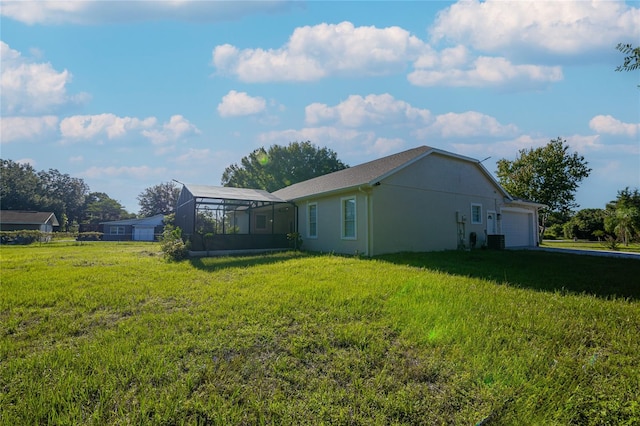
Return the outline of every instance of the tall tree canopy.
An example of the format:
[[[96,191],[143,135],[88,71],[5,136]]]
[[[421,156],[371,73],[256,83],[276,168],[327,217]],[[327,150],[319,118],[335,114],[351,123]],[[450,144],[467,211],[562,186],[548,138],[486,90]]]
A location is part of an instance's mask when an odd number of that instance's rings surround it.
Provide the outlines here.
[[[84,214],[84,222],[88,223],[97,224],[101,222],[120,220],[130,218],[136,216],[127,212],[120,202],[109,197],[106,193],[98,192],[91,192],[85,197]]]
[[[502,159],[498,161],[497,176],[502,186],[513,196],[548,205],[541,216],[544,233],[545,217],[552,212],[566,214],[578,206],[575,200],[575,193],[581,181],[588,176],[591,171],[585,158],[576,152],[570,153],[566,141],[559,137],[550,141],[546,146],[533,149],[526,149],[520,150],[517,158],[513,161]]]
[[[140,215],[147,217],[159,214],[169,214],[175,211],[177,202],[180,192],[180,188],[172,182],[166,182],[147,188],[141,193],[137,197],[140,207]]]
[[[240,164],[233,164],[225,169],[221,178],[223,186],[261,189],[272,192],[290,185],[296,183],[329,173],[347,168],[348,166],[338,159],[335,152],[325,147],[319,148],[307,140],[306,142],[293,142],[287,146],[273,145],[267,151],[263,147],[255,150],[241,160]]]

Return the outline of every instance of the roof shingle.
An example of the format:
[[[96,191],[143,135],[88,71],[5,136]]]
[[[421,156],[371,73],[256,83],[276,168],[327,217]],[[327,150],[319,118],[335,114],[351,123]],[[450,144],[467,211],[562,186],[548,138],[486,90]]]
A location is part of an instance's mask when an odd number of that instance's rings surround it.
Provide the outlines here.
[[[274,192],[273,195],[285,200],[294,200],[313,195],[323,194],[372,183],[384,176],[422,156],[433,149],[427,146],[421,146],[416,148],[411,149],[352,167],[294,184]]]

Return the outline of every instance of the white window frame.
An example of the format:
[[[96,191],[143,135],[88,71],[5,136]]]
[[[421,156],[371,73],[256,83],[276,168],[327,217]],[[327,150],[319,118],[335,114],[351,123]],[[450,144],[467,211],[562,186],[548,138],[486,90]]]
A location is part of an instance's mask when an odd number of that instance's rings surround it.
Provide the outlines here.
[[[317,202],[311,202],[313,203],[308,203],[307,208],[307,238],[318,238],[318,207]],[[314,207],[315,215],[315,222],[311,222],[311,211]],[[312,223],[315,227],[313,234],[312,232]]]
[[[357,240],[357,199],[355,195],[350,197],[345,197],[341,198],[341,202],[340,206],[341,212],[341,239],[348,240]],[[346,210],[345,206],[347,201],[353,201],[353,235],[346,235],[347,230],[345,225],[346,223]]]
[[[110,226],[110,235],[125,235],[125,226],[123,225],[112,226],[114,225]]]
[[[483,222],[483,213],[482,204],[476,203],[471,203],[471,224],[482,224]],[[476,219],[476,215],[474,215],[474,208],[479,208],[477,217]]]

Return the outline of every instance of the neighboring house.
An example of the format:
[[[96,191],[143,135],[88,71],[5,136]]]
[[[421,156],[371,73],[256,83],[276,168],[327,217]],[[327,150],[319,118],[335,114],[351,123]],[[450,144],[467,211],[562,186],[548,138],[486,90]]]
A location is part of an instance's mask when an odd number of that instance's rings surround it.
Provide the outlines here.
[[[264,248],[277,241],[273,237],[268,241],[254,239],[260,234],[278,236],[278,244],[284,245],[282,238],[289,232],[298,231],[306,250],[370,256],[403,251],[415,252],[488,247],[529,247],[538,245],[538,210],[543,205],[513,198],[499,184],[478,160],[426,146],[422,146],[289,186],[271,194],[257,190],[189,185],[183,186],[176,212],[176,223],[188,236],[210,232],[200,223],[215,222],[212,238],[216,243],[211,250],[241,248]],[[243,244],[235,246],[235,237],[220,237],[216,234],[245,234]]]
[[[137,219],[130,219],[106,222],[99,223],[103,230],[103,241],[154,241],[163,231],[164,227],[163,223],[164,215],[161,214],[150,217]]]
[[[278,198],[295,203],[298,209],[298,229],[306,250],[352,254],[374,255],[404,251],[434,251],[490,245],[497,247],[529,247],[538,245],[538,210],[542,205],[512,198],[499,184],[478,160],[425,146],[416,148],[289,186],[273,193]]]
[[[0,213],[0,230],[3,231],[30,230],[36,230],[44,232],[53,232],[54,228],[59,226],[58,220],[53,212],[22,211],[16,210],[2,210]]]

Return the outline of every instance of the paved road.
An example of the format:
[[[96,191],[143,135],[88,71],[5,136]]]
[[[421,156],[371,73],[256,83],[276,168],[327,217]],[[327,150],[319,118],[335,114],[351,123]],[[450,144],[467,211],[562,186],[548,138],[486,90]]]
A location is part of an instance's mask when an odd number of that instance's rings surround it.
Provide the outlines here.
[[[640,261],[640,253],[628,252],[613,251],[607,250],[586,250],[562,248],[537,247],[535,248],[529,248],[532,250],[563,253],[586,255],[606,257],[627,258],[635,259]]]

